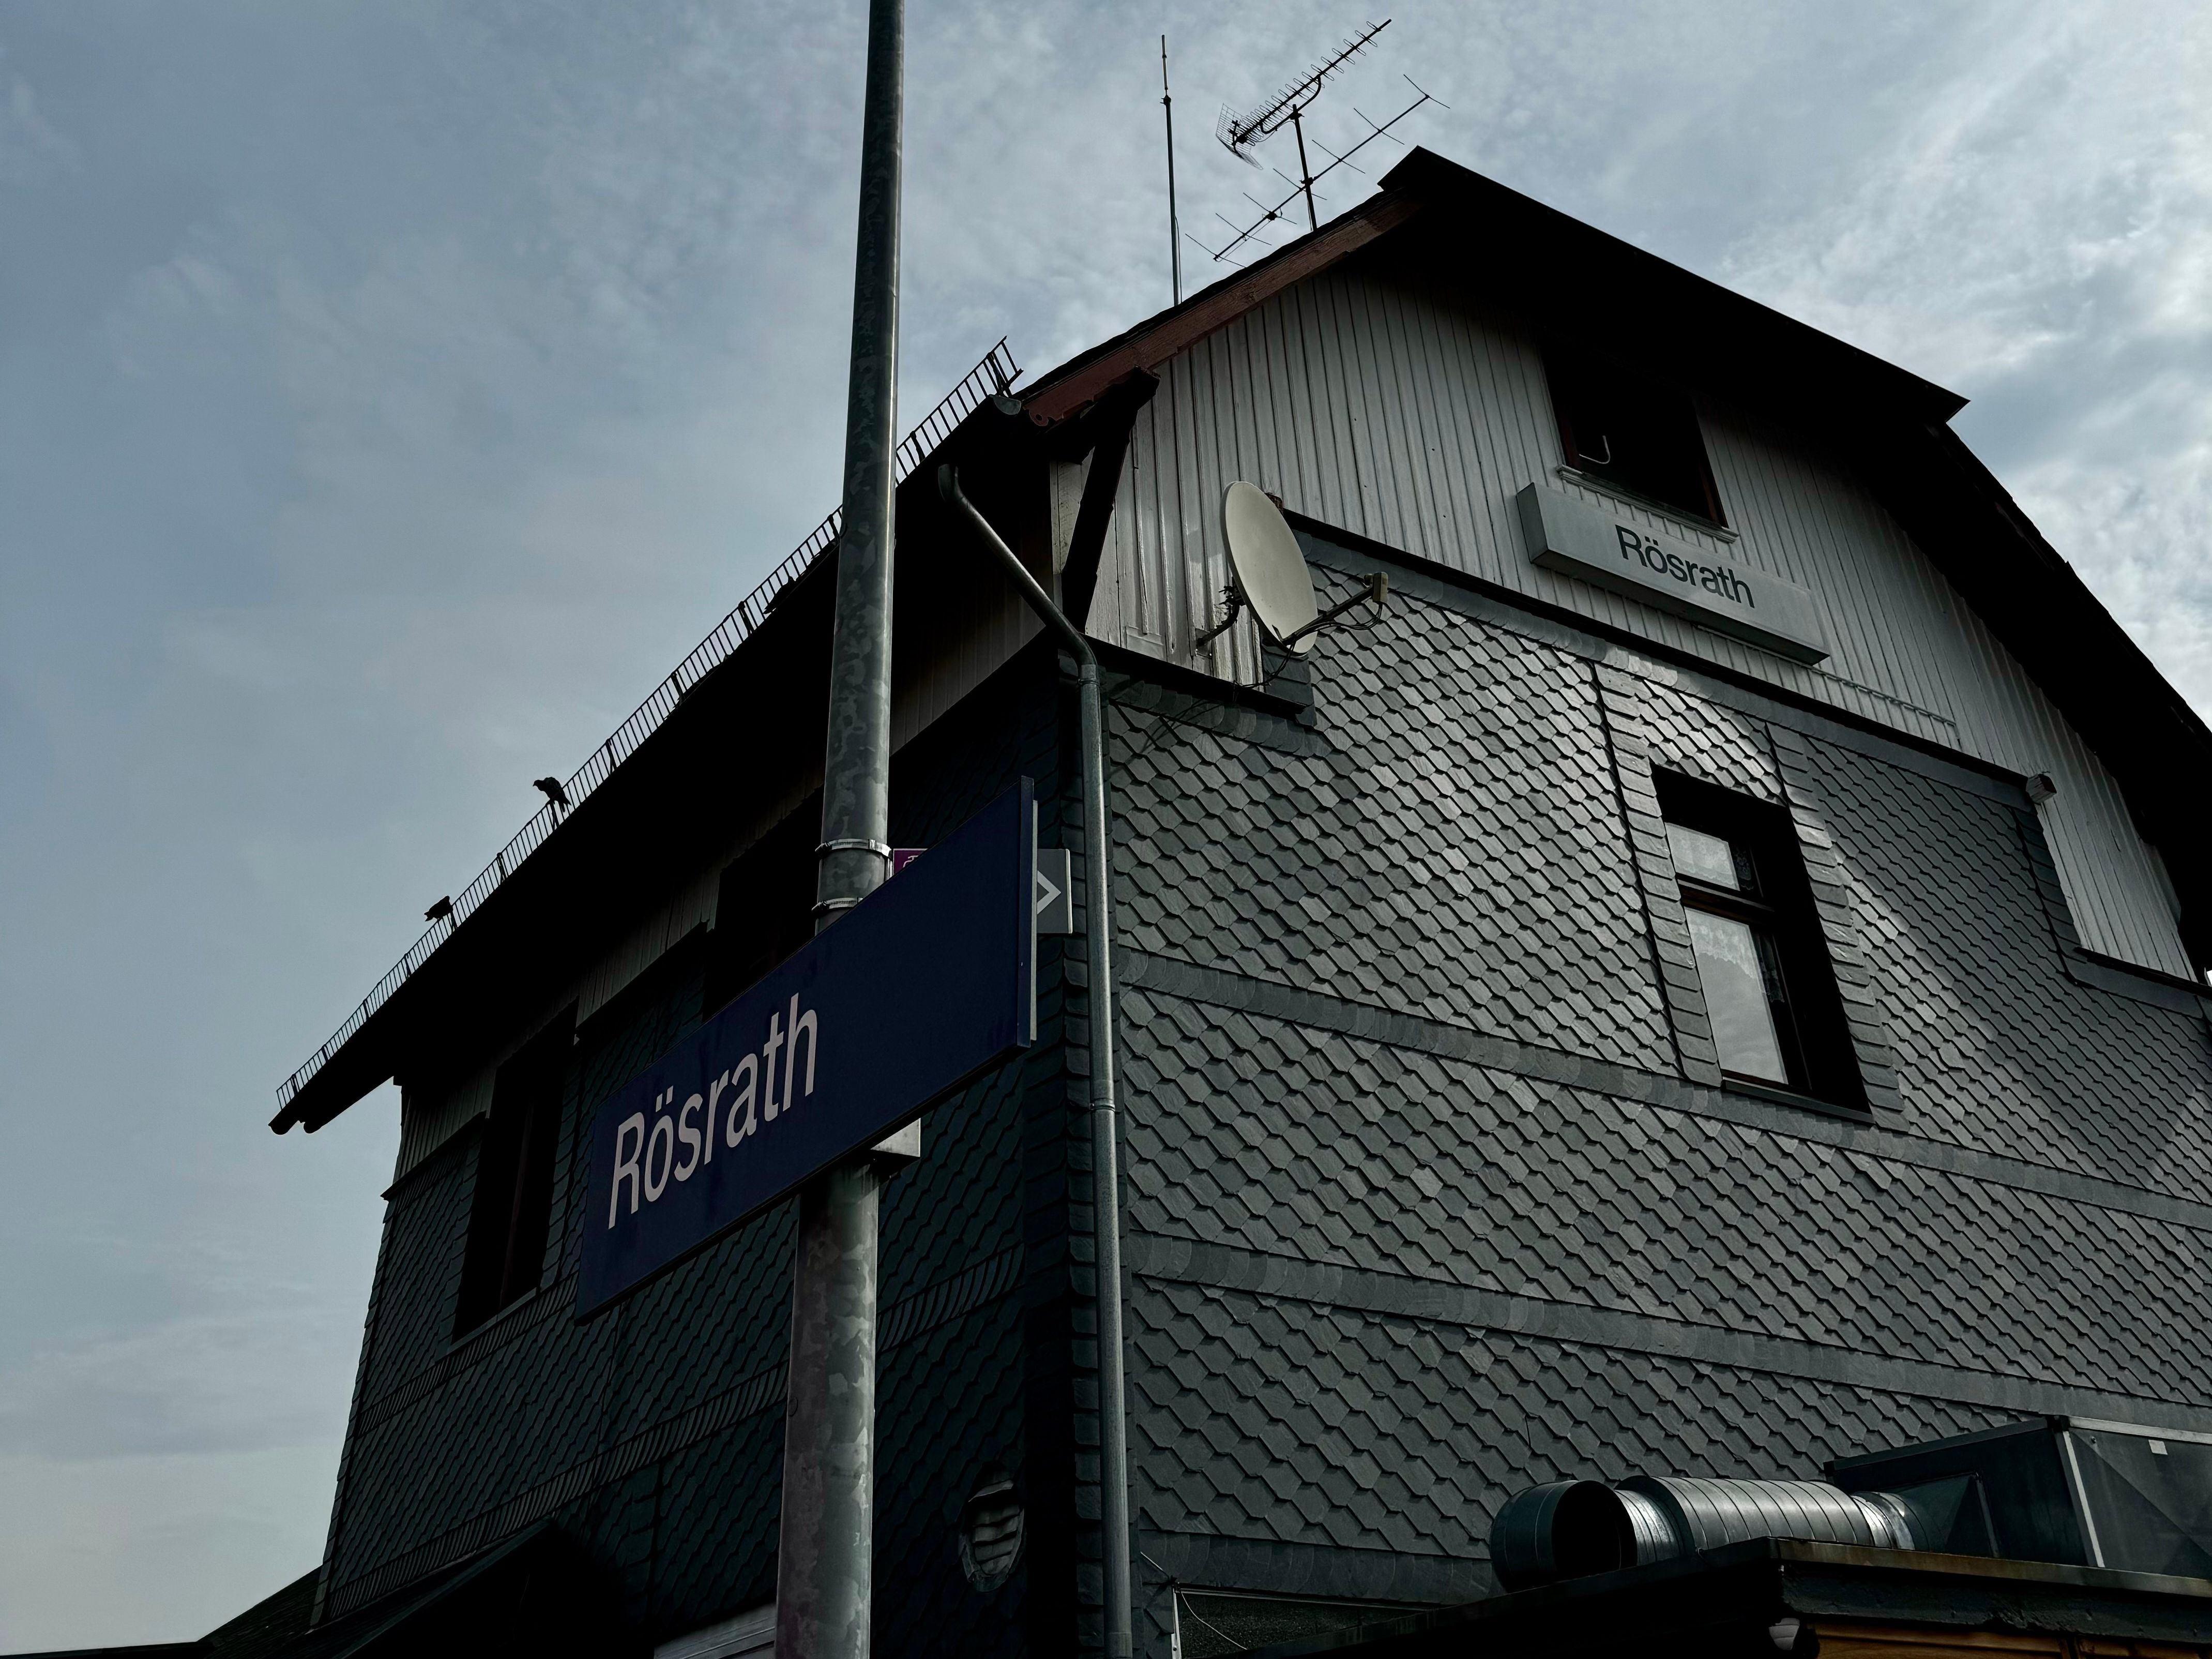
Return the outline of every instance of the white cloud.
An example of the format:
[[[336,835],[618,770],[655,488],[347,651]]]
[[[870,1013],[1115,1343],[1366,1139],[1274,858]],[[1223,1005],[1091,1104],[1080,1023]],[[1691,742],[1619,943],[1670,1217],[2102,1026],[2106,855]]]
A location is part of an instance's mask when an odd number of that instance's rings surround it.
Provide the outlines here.
[[[1973,397],[1959,426],[2121,622],[2201,710],[2212,710],[2212,600],[2201,552],[2212,514],[2212,111],[2202,95],[2212,71],[2212,18],[2200,6],[2144,4],[2002,6],[1978,14],[1966,52],[1906,122],[1861,160],[1856,184],[1844,198],[1759,232],[1723,262],[1726,278],[1749,293]]]
[[[77,149],[43,115],[36,92],[20,75],[7,71],[5,47],[0,47],[0,183],[18,184],[40,182],[64,171],[77,159]]]
[[[2212,716],[2212,559],[2195,550],[2212,548],[2212,441],[2201,434],[2196,445],[2146,457],[2135,465],[2084,465],[2064,459],[2039,460],[2019,471],[2013,480],[2021,503],[2137,642],[2201,713]]]

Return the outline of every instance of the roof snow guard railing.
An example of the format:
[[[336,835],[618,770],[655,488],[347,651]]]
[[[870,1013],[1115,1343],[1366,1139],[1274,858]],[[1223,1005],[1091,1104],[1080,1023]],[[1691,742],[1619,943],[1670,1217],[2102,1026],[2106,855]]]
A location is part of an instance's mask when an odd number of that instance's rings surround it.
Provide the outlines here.
[[[689,689],[732,654],[763,623],[780,594],[837,539],[840,514],[834,509],[811,534],[731,611],[566,781],[565,792],[572,810],[612,774],[671,714]],[[434,922],[360,1003],[335,1034],[278,1087],[277,1127],[301,1089],[434,951],[554,830],[562,815],[550,799],[461,892],[454,896],[450,916]],[[1003,337],[927,416],[911,430],[896,452],[896,475],[901,481],[986,398],[1008,392],[1020,372]]]

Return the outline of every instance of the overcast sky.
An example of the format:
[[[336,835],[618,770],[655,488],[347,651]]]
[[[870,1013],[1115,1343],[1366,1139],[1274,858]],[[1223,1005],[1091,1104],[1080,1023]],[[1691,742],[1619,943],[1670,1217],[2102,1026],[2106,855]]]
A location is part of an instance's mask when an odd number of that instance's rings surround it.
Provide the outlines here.
[[[568,771],[836,500],[865,22],[858,4],[671,1],[11,0],[0,8],[0,1650],[194,1637],[318,1560],[398,1128],[388,1090],[311,1139],[269,1135],[274,1089],[536,805],[531,777]],[[1445,101],[1404,129],[1432,149],[1972,396],[1959,427],[2199,711],[2212,711],[2212,12],[2200,0],[1629,3],[1419,0],[1316,109],[1312,132],[1336,144],[1407,100],[1406,70]],[[1032,372],[1159,307],[1169,292],[1156,37],[1172,36],[1185,223],[1208,237],[1268,184],[1213,144],[1216,109],[1267,92],[1361,20],[1316,4],[1125,8],[918,2],[910,20],[903,406],[916,416],[1003,333]]]

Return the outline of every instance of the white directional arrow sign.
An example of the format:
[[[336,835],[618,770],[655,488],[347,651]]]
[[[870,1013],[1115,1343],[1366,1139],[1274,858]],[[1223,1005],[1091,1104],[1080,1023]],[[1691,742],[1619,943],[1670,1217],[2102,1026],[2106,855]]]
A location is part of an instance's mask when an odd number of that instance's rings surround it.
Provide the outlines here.
[[[1071,934],[1074,930],[1072,896],[1071,854],[1067,849],[1036,849],[1036,884],[1033,908],[1037,935]]]

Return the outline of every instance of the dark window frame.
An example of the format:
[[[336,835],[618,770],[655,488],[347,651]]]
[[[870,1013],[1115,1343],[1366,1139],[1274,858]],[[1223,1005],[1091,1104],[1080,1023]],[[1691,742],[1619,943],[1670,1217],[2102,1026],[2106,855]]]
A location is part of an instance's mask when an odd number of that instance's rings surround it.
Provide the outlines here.
[[[1769,1000],[1787,1079],[1784,1084],[1721,1067],[1727,1085],[1796,1095],[1826,1106],[1865,1115],[1869,1111],[1864,1080],[1794,823],[1788,808],[1677,773],[1654,769],[1662,822],[1721,838],[1735,849],[1740,869],[1747,862],[1750,891],[1730,890],[1674,871],[1682,907],[1743,922],[1768,940],[1783,996]]]
[[[701,1016],[708,1018],[797,951],[813,937],[820,808],[818,792],[781,820],[720,873],[714,927],[708,937],[708,959],[702,986]]]
[[[565,1099],[573,1070],[574,1025],[572,1008],[534,1036],[499,1067],[478,1142],[477,1173],[455,1311],[454,1334],[457,1340],[495,1317],[540,1287],[550,1233],[554,1182]]]
[[[1553,342],[1542,350],[1547,380],[1566,466],[1662,510],[1722,529],[1729,528],[1706,447],[1695,398],[1690,392],[1585,349]],[[1618,445],[1633,442],[1637,450],[1626,455],[1614,453]]]

